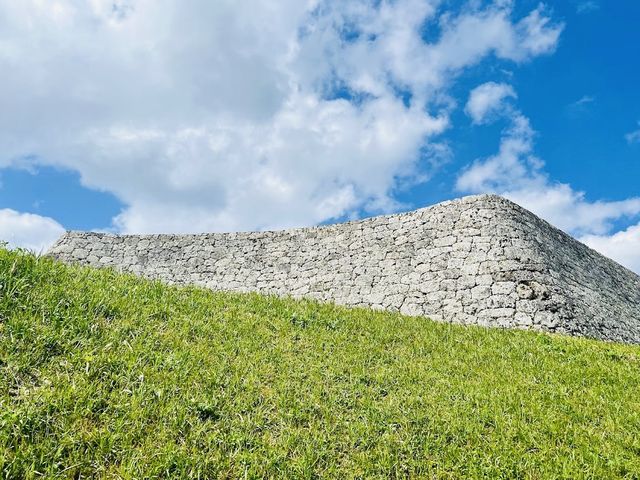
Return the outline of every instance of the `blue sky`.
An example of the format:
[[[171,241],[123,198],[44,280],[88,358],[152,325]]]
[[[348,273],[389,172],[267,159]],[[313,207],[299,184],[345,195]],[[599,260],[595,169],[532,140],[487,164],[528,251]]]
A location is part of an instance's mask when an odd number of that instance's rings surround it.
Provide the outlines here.
[[[43,250],[65,229],[102,230],[125,233],[251,230],[320,224],[416,208],[468,194],[492,192],[507,196],[605,254],[640,273],[640,30],[640,3],[573,0],[545,4],[537,1],[454,1],[416,0],[335,2],[329,1],[234,2],[123,0],[60,0],[49,2],[0,0],[0,237],[14,245]]]

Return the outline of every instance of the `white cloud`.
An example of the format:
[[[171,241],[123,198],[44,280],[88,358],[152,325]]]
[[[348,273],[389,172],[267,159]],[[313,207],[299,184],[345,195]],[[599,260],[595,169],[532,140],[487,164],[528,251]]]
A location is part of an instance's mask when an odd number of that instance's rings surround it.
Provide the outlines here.
[[[474,192],[491,191],[504,191],[516,187],[521,188],[532,183],[536,184],[540,182],[541,176],[539,169],[541,165],[541,161],[532,155],[534,133],[527,118],[515,111],[511,111],[507,114],[511,117],[512,125],[503,132],[498,154],[485,159],[477,160],[460,174],[456,185],[459,190]]]
[[[570,118],[577,118],[581,117],[590,112],[593,105],[596,101],[596,97],[589,95],[584,95],[577,100],[573,102],[568,104],[566,108],[566,112]]]
[[[498,153],[485,159],[478,159],[462,171],[457,180],[456,186],[458,190],[471,193],[492,192],[501,194],[526,207],[558,227],[576,235],[591,233],[601,234],[609,231],[613,221],[622,218],[631,218],[640,213],[640,197],[626,199],[621,201],[588,201],[584,192],[577,191],[567,184],[552,182],[544,170],[544,162],[533,154],[535,133],[531,127],[528,119],[518,112],[513,112],[511,118],[512,124],[503,134]]]
[[[595,97],[594,97],[590,95],[585,95],[575,102],[572,103],[571,106],[577,107],[592,103],[595,101]]]
[[[544,8],[541,4],[537,9],[533,11],[518,24],[519,34],[522,43],[518,48],[523,51],[527,52],[526,55],[537,55],[551,52],[555,50],[562,30],[562,26],[550,25],[550,18],[544,15]]]
[[[588,235],[581,238],[582,241],[594,249],[626,266],[640,275],[640,224],[638,224],[611,235]]]
[[[475,124],[481,124],[487,122],[489,116],[499,113],[505,108],[504,100],[509,97],[516,98],[515,92],[510,85],[503,83],[487,82],[473,89],[470,94],[464,111],[470,116]]]
[[[590,13],[599,10],[600,6],[599,2],[592,0],[585,1],[581,1],[576,7],[577,13],[582,14]]]
[[[638,128],[638,129],[629,133],[625,135],[625,138],[629,144],[635,143],[639,143],[640,141],[640,128]],[[638,122],[639,127],[640,126],[640,122]]]
[[[568,184],[550,182],[547,176],[541,176],[540,181],[532,181],[529,185],[502,192],[507,197],[533,211],[554,225],[578,237],[588,234],[604,234],[612,230],[614,221],[622,219],[632,219],[640,214],[640,197],[634,197],[618,201],[588,200],[584,192],[575,190]]]
[[[50,218],[28,213],[22,213],[9,209],[0,209],[0,242],[7,242],[10,248],[21,247],[40,253],[44,251],[56,241],[65,231],[63,227],[54,220]]]
[[[473,7],[439,16],[437,0],[398,0],[393,2],[296,0],[238,2],[230,0],[181,2],[177,0],[57,0],[53,2],[0,0],[0,103],[7,114],[0,117],[0,166],[28,161],[75,169],[86,186],[112,192],[128,207],[113,221],[122,232],[231,230],[311,224],[360,211],[390,210],[398,207],[393,195],[399,185],[426,178],[441,159],[425,160],[420,152],[447,150],[434,137],[449,126],[448,90],[458,73],[488,57],[521,62],[554,50],[563,25],[553,24],[541,6],[522,18],[513,18],[511,1],[500,1],[483,8]],[[420,37],[424,24],[432,22],[441,32],[437,41],[428,44]],[[398,89],[412,94],[408,106],[399,98]],[[335,91],[351,92],[351,98],[335,99]]]
[[[493,156],[477,160],[463,170],[458,177],[456,186],[459,191],[474,193],[492,192],[500,194],[527,208],[556,226],[584,240],[588,240],[592,246],[605,254],[616,253],[614,257],[630,268],[635,268],[640,262],[640,249],[632,249],[635,230],[631,229],[626,232],[612,232],[615,221],[623,219],[630,220],[640,215],[640,196],[616,201],[590,201],[583,192],[574,190],[570,185],[551,181],[544,170],[544,162],[534,155],[534,141],[535,133],[526,117],[514,108],[501,110],[510,119],[511,125],[503,133],[498,152]]]

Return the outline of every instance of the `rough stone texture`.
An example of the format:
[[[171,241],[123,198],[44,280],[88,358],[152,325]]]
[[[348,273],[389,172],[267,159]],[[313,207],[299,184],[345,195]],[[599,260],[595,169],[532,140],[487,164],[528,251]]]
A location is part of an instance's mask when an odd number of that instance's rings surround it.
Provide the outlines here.
[[[354,306],[367,306],[464,324],[535,329],[640,344],[640,277],[611,260],[606,258],[517,205],[498,196],[484,195],[463,198],[407,213],[321,227],[272,232],[230,233],[225,234],[120,236],[69,231],[50,249],[50,255],[63,261],[101,267],[111,267],[175,284],[196,284],[218,290],[247,291],[312,298]]]

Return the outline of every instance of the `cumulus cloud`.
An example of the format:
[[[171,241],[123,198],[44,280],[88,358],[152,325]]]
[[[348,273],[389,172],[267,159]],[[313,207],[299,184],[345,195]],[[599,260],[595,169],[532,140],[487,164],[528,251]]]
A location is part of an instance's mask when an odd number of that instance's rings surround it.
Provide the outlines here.
[[[438,0],[398,0],[393,2],[297,0],[236,2],[231,0],[181,2],[177,0],[58,0],[54,2],[0,0],[0,103],[7,114],[0,117],[0,166],[33,162],[78,170],[85,186],[113,192],[127,207],[113,222],[121,232],[229,230],[284,227],[311,224],[346,215],[397,209],[395,194],[399,186],[423,180],[444,160],[434,153],[447,151],[436,136],[449,127],[451,106],[446,95],[458,73],[490,56],[518,63],[554,51],[562,28],[540,7],[517,19],[510,1],[500,1],[481,7],[474,3],[458,11],[441,14]],[[428,24],[436,26],[439,37],[427,43],[421,35]]]
[[[510,126],[504,130],[497,153],[487,158],[477,159],[460,172],[455,186],[460,192],[481,193],[491,192],[500,194],[527,208],[556,226],[585,241],[595,249],[620,261],[630,268],[635,268],[640,261],[640,249],[633,250],[636,231],[632,228],[625,232],[612,232],[615,222],[624,219],[630,220],[640,215],[640,196],[617,201],[589,200],[584,192],[573,189],[569,184],[553,182],[544,169],[544,162],[534,154],[535,133],[528,118],[515,108],[500,110],[510,120]]]
[[[640,275],[640,235],[640,223],[619,232],[609,235],[588,235],[581,238],[582,241],[594,249],[626,266]]]
[[[481,124],[488,121],[488,117],[496,113],[505,108],[504,101],[507,97],[516,98],[515,92],[510,85],[503,83],[487,82],[473,89],[470,94],[464,111],[470,116],[475,124]]]
[[[576,235],[591,233],[601,234],[610,231],[613,221],[623,218],[631,218],[640,213],[640,197],[627,199],[620,201],[589,201],[584,192],[574,190],[570,185],[551,181],[544,170],[544,162],[533,153],[535,133],[526,117],[519,112],[514,112],[511,118],[512,125],[504,131],[500,144],[498,153],[485,159],[478,159],[462,171],[458,177],[456,186],[459,191],[475,193],[492,192],[501,194],[526,207],[558,227]]]
[[[523,188],[531,184],[538,184],[545,181],[541,172],[542,162],[532,154],[533,148],[534,132],[528,119],[517,111],[510,112],[511,124],[504,132],[501,139],[498,153],[485,159],[478,159],[462,171],[457,180],[456,186],[459,190],[472,192],[495,191],[503,191],[515,188]]]
[[[625,135],[625,138],[629,144],[636,143],[640,143],[640,128],[638,128],[638,129],[629,133]],[[640,122],[638,122],[639,127],[640,126]]]
[[[43,252],[57,240],[65,231],[63,227],[53,219],[29,213],[22,213],[9,209],[0,209],[0,242],[6,242],[10,248],[14,248],[18,247],[28,249],[37,253]]]

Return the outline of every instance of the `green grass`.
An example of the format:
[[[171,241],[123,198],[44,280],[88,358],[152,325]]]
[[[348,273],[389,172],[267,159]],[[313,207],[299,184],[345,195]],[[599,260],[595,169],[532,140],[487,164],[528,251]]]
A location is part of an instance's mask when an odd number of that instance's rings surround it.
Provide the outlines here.
[[[400,478],[640,478],[640,348],[537,333],[455,326],[401,315],[248,294],[215,293],[195,288],[176,288],[108,271],[67,267],[47,259],[0,249],[0,470],[3,478]]]

